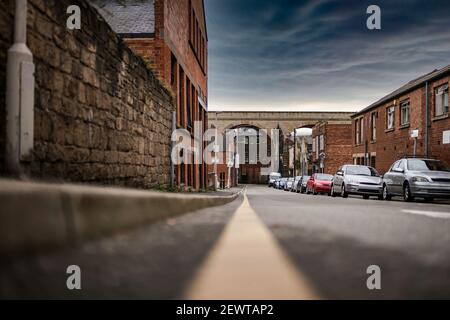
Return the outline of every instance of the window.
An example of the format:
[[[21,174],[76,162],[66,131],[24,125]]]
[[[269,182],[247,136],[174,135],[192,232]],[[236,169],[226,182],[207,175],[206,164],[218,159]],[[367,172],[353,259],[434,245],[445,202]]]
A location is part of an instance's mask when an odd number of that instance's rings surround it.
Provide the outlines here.
[[[372,141],[376,141],[377,137],[377,120],[378,116],[377,112],[373,112],[371,115],[371,139]]]
[[[402,126],[407,125],[410,123],[410,102],[409,101],[405,101],[400,104],[401,111],[401,124]]]
[[[191,104],[192,103],[191,96],[191,89],[190,91],[191,86],[189,78],[186,77],[186,102],[187,128],[191,129],[192,127],[192,120],[191,113],[192,109]]]
[[[245,136],[245,162],[247,165],[250,161],[249,153],[250,151],[250,144],[249,137],[247,136]]]
[[[360,143],[363,143],[364,139],[364,118],[361,118],[360,121]]]
[[[449,113],[449,88],[448,84],[436,88],[435,93],[435,115],[438,116],[444,115]]]
[[[364,129],[363,120],[365,118],[360,118],[355,120],[355,144],[358,145],[362,143],[364,139],[363,130]]]
[[[408,160],[407,163],[408,170],[413,171],[449,171],[450,169],[442,162],[438,160],[425,160],[416,159],[412,160]]]
[[[184,126],[185,121],[184,117],[185,117],[184,107],[185,108],[185,81],[184,71],[180,66],[179,75],[179,96],[178,94],[179,102],[179,124],[180,126]]]
[[[196,57],[198,62],[203,70],[205,69],[206,59],[206,46],[207,44],[197,17],[191,1],[189,1],[189,12],[190,16],[189,21],[189,42],[192,49]]]
[[[319,146],[320,145],[319,151],[323,151],[325,149],[324,142],[324,135],[321,135],[320,138]]]
[[[170,83],[172,87],[176,86],[176,80],[177,66],[177,62],[176,58],[172,52],[171,54],[171,74]]]
[[[392,106],[387,109],[387,129],[394,129],[395,119],[395,106]]]
[[[355,122],[355,143],[356,145],[360,144],[360,124],[359,126],[360,119],[356,119]]]

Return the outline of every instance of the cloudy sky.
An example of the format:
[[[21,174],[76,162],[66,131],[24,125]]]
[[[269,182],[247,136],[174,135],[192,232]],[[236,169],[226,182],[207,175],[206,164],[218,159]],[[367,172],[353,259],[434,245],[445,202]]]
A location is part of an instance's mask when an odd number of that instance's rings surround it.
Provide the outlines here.
[[[208,27],[209,45],[209,110],[306,110],[325,111],[344,110],[351,111],[361,109],[409,81],[433,70],[450,64],[450,8],[448,0],[396,0],[376,1],[354,0],[205,0]],[[382,14],[382,30],[372,31],[366,29],[367,7],[372,4],[380,5]]]

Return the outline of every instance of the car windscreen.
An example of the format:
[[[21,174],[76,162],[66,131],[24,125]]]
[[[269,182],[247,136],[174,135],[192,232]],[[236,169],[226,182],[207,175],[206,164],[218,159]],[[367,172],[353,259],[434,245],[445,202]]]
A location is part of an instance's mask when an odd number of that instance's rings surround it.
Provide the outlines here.
[[[332,175],[324,174],[319,174],[316,176],[316,180],[326,181],[330,181],[334,178],[333,177]]]
[[[450,171],[450,170],[443,162],[436,160],[426,160],[415,159],[411,160],[408,160],[407,163],[408,170],[413,171]]]
[[[274,180],[281,178],[280,177],[279,175],[272,175],[268,177],[271,179]]]
[[[371,176],[379,176],[378,172],[374,169],[370,167],[360,166],[349,166],[348,168],[347,166],[346,173],[348,175],[352,175]]]

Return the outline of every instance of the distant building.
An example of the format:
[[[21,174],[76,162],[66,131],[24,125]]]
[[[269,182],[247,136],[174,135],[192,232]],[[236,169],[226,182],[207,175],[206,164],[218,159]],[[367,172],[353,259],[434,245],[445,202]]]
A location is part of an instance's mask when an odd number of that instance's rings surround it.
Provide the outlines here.
[[[203,132],[207,127],[207,117],[208,93],[207,80],[208,76],[207,45],[208,41],[204,5],[204,0],[129,0],[123,4],[116,0],[98,0],[97,5],[99,11],[115,32],[119,34],[134,52],[142,57],[148,64],[162,83],[173,92],[176,99],[177,108],[176,113],[177,127],[187,129],[193,136],[194,130],[194,121],[201,121],[203,125]],[[181,186],[198,189],[207,187],[207,166],[202,164],[177,165],[176,172],[176,182]]]
[[[342,121],[338,122],[324,121],[317,124],[313,127],[312,137],[313,141],[312,148],[312,153],[313,171],[315,172],[331,174],[335,174],[342,165],[348,164],[352,164],[352,146],[351,125],[351,121]]]
[[[450,164],[450,132],[449,97],[450,65],[442,69],[434,71],[410,82],[352,116],[353,122],[352,126],[353,162],[357,164],[365,164],[373,166],[381,173],[386,172],[395,161],[404,156],[414,156],[414,150],[416,156],[425,157],[436,157]],[[415,142],[412,133],[417,133],[416,147],[414,148]]]

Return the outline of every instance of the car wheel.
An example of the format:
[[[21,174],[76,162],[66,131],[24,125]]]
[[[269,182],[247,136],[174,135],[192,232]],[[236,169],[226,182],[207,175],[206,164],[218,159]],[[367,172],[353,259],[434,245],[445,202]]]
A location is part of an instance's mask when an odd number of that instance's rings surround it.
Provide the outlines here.
[[[370,196],[366,195],[363,195],[363,199],[367,200],[371,197]]]
[[[425,203],[426,202],[430,202],[434,201],[434,198],[432,197],[428,197],[424,198]]]
[[[315,188],[314,186],[313,191],[313,195],[318,195],[318,193]]]
[[[345,188],[345,184],[343,184],[341,188],[341,194],[342,198],[348,198],[348,193]]]
[[[408,183],[407,183],[404,185],[403,196],[405,202],[411,202],[415,199],[414,198],[411,193],[410,187]]]
[[[387,187],[387,185],[383,185],[383,189],[382,193],[383,191],[381,198],[382,196],[382,199],[386,201],[390,201],[392,198],[392,197],[389,193]]]

